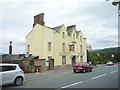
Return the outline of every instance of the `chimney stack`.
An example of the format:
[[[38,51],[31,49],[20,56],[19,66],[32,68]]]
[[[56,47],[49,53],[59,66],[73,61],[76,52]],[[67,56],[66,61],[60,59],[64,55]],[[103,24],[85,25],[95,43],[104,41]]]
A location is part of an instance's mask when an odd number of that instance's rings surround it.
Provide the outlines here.
[[[11,46],[12,42],[13,41],[9,41],[10,45],[9,46],[9,55],[12,55],[12,44]]]
[[[34,22],[33,26],[34,28],[35,24],[37,24],[37,23],[44,26],[45,25],[44,18],[44,13],[41,13],[35,16],[34,17]]]
[[[76,25],[70,25],[72,26],[68,26],[67,29],[76,29]]]

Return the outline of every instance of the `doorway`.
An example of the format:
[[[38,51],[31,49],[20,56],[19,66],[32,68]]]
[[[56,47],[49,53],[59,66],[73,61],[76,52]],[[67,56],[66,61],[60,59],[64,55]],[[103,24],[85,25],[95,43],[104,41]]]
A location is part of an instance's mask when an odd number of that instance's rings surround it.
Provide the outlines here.
[[[76,56],[73,56],[72,59],[72,64],[73,66],[76,62]]]
[[[53,70],[54,68],[54,59],[49,59],[49,63],[48,70]]]

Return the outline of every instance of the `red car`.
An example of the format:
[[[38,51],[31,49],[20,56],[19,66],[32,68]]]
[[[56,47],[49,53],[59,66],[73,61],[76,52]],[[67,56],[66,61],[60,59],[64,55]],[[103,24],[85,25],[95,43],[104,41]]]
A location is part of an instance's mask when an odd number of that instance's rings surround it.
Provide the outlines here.
[[[87,70],[88,71],[92,72],[92,66],[86,62],[80,62],[76,63],[74,66],[73,64],[73,69],[74,73],[79,72],[83,72],[84,74]]]

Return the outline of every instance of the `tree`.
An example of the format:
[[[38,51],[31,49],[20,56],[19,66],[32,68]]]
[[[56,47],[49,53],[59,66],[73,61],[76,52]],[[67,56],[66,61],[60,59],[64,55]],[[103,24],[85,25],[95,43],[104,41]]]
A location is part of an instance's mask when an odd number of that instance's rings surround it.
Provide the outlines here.
[[[114,0],[113,2],[112,0],[112,5],[117,6],[118,6],[118,11],[120,8],[120,0]],[[107,0],[105,1],[109,1],[111,0]]]

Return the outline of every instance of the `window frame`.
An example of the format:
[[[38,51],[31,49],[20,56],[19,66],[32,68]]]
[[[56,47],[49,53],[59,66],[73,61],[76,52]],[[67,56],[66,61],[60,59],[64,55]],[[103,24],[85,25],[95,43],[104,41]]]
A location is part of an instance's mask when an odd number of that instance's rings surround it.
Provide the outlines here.
[[[62,43],[62,51],[65,51],[65,43]]]
[[[51,42],[48,42],[48,50],[49,52],[53,49],[52,48]]]
[[[62,65],[66,65],[66,60],[66,56],[62,56]],[[64,57],[65,59],[63,59]]]
[[[75,51],[75,45],[73,44],[74,45],[69,45],[69,51]]]
[[[16,70],[17,66],[13,65],[13,66],[6,65],[4,66],[0,66],[0,70],[1,68],[0,72],[5,72],[12,71]]]
[[[63,32],[62,35],[63,38],[65,38],[65,32]]]

